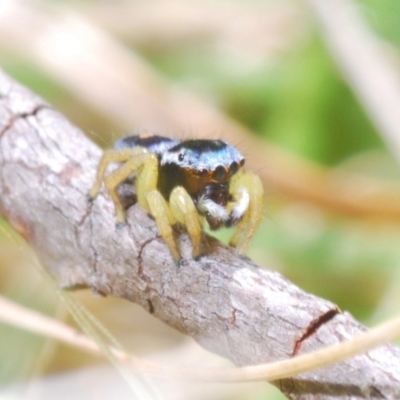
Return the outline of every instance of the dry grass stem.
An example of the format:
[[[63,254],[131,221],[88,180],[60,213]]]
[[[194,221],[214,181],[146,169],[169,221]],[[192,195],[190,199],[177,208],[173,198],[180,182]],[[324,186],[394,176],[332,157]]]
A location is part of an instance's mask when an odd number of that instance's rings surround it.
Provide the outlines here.
[[[134,357],[110,346],[110,351],[121,361],[129,365],[133,362],[133,367],[157,376],[214,382],[234,382],[271,381],[290,377],[336,363],[348,358],[367,351],[400,337],[400,316],[380,325],[357,337],[317,351],[287,360],[247,367],[226,369],[196,369],[185,367],[181,368],[169,365],[163,365]],[[1,321],[37,334],[43,335],[81,349],[97,356],[104,356],[102,349],[91,339],[74,329],[60,322],[23,307],[0,296],[0,317]]]
[[[372,120],[390,150],[400,164],[400,113],[398,112],[400,104],[400,77],[398,69],[390,61],[383,50],[382,44],[373,34],[364,23],[357,10],[356,4],[350,0],[325,1],[321,0],[306,0],[315,13],[321,25],[327,46],[345,78]]]

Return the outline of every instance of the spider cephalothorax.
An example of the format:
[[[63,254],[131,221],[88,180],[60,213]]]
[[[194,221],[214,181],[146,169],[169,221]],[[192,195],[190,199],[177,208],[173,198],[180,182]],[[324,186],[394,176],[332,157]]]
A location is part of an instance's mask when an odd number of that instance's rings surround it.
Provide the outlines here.
[[[195,258],[199,256],[202,234],[202,220],[206,219],[211,229],[215,230],[223,226],[228,227],[237,226],[236,231],[230,242],[231,246],[238,246],[239,252],[244,252],[261,221],[263,188],[257,175],[243,170],[244,158],[236,148],[221,140],[191,140],[179,141],[156,135],[137,135],[125,137],[116,142],[114,149],[105,152],[99,166],[96,180],[90,192],[90,197],[94,198],[98,192],[108,164],[114,162],[123,164],[104,179],[105,183],[115,204],[118,222],[125,222],[125,214],[116,187],[136,172],[136,188],[138,201],[142,208],[154,217],[161,235],[167,244],[174,259],[178,262],[181,258],[174,239],[171,226],[177,223],[184,225],[190,235],[193,246],[193,254]]]

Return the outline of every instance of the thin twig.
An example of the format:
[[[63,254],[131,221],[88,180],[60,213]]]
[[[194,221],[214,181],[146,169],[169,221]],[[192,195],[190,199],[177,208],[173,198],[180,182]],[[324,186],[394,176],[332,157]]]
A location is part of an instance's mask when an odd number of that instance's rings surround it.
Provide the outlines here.
[[[207,369],[171,366],[136,358],[110,346],[110,351],[121,361],[141,370],[159,376],[213,382],[237,382],[270,381],[291,377],[304,372],[310,371],[342,361],[347,358],[370,350],[389,341],[400,337],[400,316],[378,326],[369,331],[354,338],[320,350],[291,359],[268,364],[238,368],[224,369],[207,368]],[[16,304],[0,296],[0,320],[23,329],[59,340],[67,344],[81,349],[97,356],[104,356],[102,349],[91,339],[65,324]]]
[[[326,43],[343,75],[370,117],[395,158],[400,163],[400,78],[399,71],[387,58],[382,45],[365,24],[357,11],[356,4],[350,0],[337,0],[333,1],[317,0],[306,0],[314,12],[320,22]]]

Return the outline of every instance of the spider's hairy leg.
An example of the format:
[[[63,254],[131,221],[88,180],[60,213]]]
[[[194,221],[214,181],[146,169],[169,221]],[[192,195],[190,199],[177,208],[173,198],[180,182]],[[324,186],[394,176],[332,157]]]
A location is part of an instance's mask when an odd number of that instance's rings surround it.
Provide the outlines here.
[[[125,223],[125,212],[117,191],[118,186],[128,178],[133,173],[139,170],[137,179],[140,180],[140,176],[142,172],[147,169],[155,173],[155,183],[157,179],[157,157],[152,153],[143,148],[134,148],[137,150],[135,156],[132,157],[104,179],[105,186],[106,186],[114,203],[116,211],[117,223]],[[146,192],[143,193],[143,186],[137,185],[137,191],[138,201],[141,206],[146,212],[150,211],[145,197]],[[154,180],[149,182],[149,190],[154,190],[155,186]]]
[[[89,198],[94,199],[98,194],[107,168],[109,164],[114,163],[122,163],[127,161],[131,158],[143,152],[144,149],[139,147],[135,148],[111,149],[105,151],[102,157],[97,170],[96,179],[89,193]]]
[[[151,215],[155,218],[158,230],[169,249],[172,256],[178,265],[181,257],[176,244],[175,240],[173,236],[172,225],[177,222],[170,209],[167,203],[159,191],[153,190],[147,194],[147,200]]]
[[[256,232],[257,229],[261,221],[263,213],[263,187],[260,178],[255,174],[251,172],[242,172],[233,177],[231,184],[231,192],[239,196],[239,197],[233,204],[240,202],[240,196],[244,193],[249,196],[249,206],[242,219],[237,226],[236,230],[229,244],[234,247],[237,247],[239,253],[243,254],[246,250]],[[243,240],[241,244],[238,243]]]
[[[171,193],[169,201],[172,213],[177,220],[179,222],[185,226],[190,236],[193,248],[192,255],[193,253],[193,258],[197,259],[200,255],[200,247],[203,234],[202,224],[193,201],[191,197],[183,187],[177,186]]]
[[[139,204],[144,211],[153,215],[151,208],[149,204],[147,195],[151,192],[157,190],[158,174],[158,170],[159,166],[157,156],[153,153],[149,152],[144,158],[141,166],[137,167],[140,168],[137,175],[135,184],[136,188],[136,193]]]

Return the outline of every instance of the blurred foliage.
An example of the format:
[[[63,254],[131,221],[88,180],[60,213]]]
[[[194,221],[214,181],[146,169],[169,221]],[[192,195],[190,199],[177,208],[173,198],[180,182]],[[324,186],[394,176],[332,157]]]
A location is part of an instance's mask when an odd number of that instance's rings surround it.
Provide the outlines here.
[[[212,102],[255,133],[299,155],[326,165],[390,179],[398,179],[398,168],[386,150],[378,133],[338,71],[314,27],[310,27],[311,34],[289,50],[266,61],[252,65],[247,62],[245,53],[229,57],[216,51],[212,46],[199,44],[162,49],[158,46],[139,50],[160,71],[174,81]],[[380,320],[396,312],[400,293],[398,280],[400,253],[400,230],[397,224],[328,215],[304,203],[273,197],[266,193],[266,217],[249,253],[260,264],[278,269],[303,289],[329,299],[365,322]],[[6,52],[0,52],[0,63],[8,73],[47,99],[101,144],[110,145],[110,137],[120,134],[116,122],[109,121],[68,93],[68,89],[55,82],[26,59]],[[358,4],[370,25],[381,37],[395,45],[400,46],[400,3],[396,0],[359,0]],[[0,369],[0,384],[16,375],[15,368],[20,362],[15,349],[26,351],[20,343],[36,346],[36,341],[27,336],[21,341],[14,329],[0,326],[0,335],[7,338],[8,348],[0,348],[0,358],[11,359],[6,351],[12,348],[14,361]],[[10,272],[17,263],[16,258],[7,258],[9,244],[6,225],[0,225],[0,271],[2,293],[22,301],[24,297],[16,286],[11,292],[4,287]],[[176,341],[174,334],[155,325],[152,338],[156,343],[158,331]],[[231,233],[223,232],[218,235],[225,239]],[[53,366],[55,371],[64,369],[59,364]],[[262,399],[264,395],[255,394],[253,398]],[[131,333],[126,325],[128,317],[122,325]],[[152,324],[148,321],[143,325],[147,327]],[[19,243],[16,252],[21,252]],[[101,307],[107,307],[102,300]]]
[[[238,65],[234,70],[208,53],[206,49],[192,48],[177,52],[158,53],[152,57],[154,64],[172,78],[201,93],[207,90],[212,98],[217,96],[219,106],[232,117],[255,132],[296,153],[327,165],[333,165],[359,152],[372,149],[383,149],[382,140],[347,85],[342,79],[320,40],[314,37],[309,42],[278,60],[272,65],[264,64],[254,70],[242,73]]]
[[[381,38],[388,41],[397,46],[400,46],[400,26],[399,22],[400,8],[400,3],[396,0],[358,0],[357,2],[359,7],[370,26],[377,34]]]
[[[62,83],[57,82],[33,63],[19,55],[16,55],[7,51],[0,51],[0,65],[2,69],[22,84],[28,87],[33,91],[41,96],[53,106],[58,109],[85,132],[95,140],[103,147],[108,147],[110,144],[105,134],[110,132],[115,136],[120,136],[115,132],[120,132],[116,124],[108,120],[98,112],[74,96],[69,92],[67,87],[63,87]],[[106,139],[101,137],[105,135]]]

